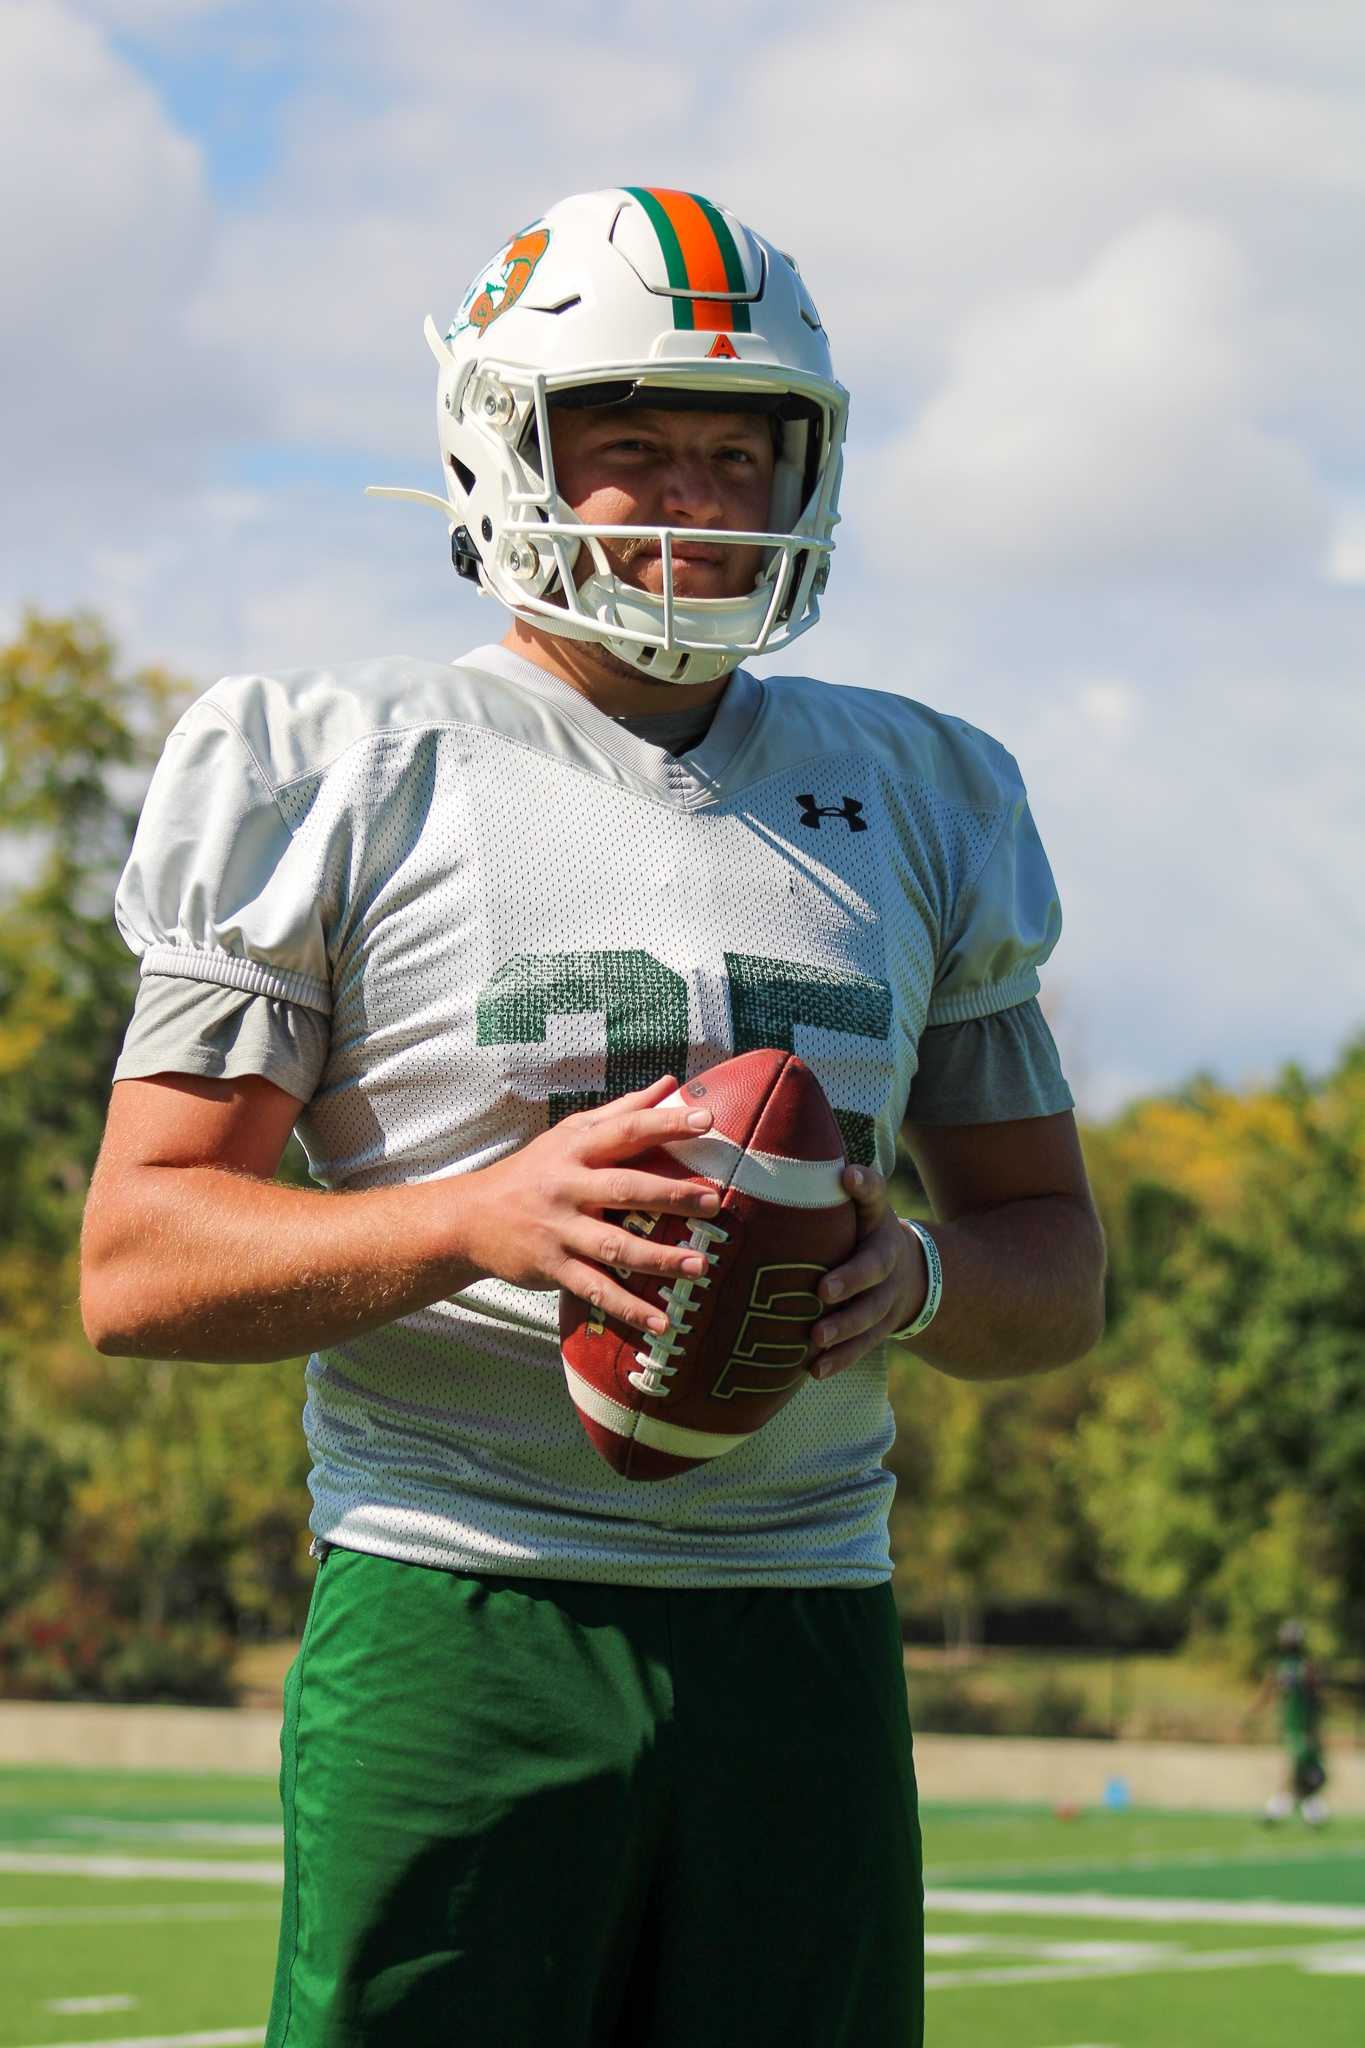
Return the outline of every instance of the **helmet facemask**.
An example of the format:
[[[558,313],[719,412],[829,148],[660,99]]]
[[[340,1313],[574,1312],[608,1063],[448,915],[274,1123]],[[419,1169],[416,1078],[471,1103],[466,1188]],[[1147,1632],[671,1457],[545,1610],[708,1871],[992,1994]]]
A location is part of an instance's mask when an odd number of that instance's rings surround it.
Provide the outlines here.
[[[500,467],[510,482],[500,514],[484,514],[494,531],[469,534],[479,556],[478,580],[526,623],[561,636],[598,643],[656,681],[689,684],[709,681],[814,623],[827,572],[838,477],[829,455],[842,441],[842,420],[831,421],[829,404],[797,392],[738,386],[714,377],[697,387],[659,379],[657,366],[642,366],[637,376],[557,387],[510,364],[483,364],[461,408],[463,419],[480,438],[502,442]],[[662,410],[760,413],[775,422],[775,458],[768,526],[759,530],[586,523],[562,495],[555,469],[552,431],[557,410],[623,404]],[[752,592],[727,598],[684,597],[675,588],[673,548],[703,536],[709,546],[761,548],[761,566]],[[608,545],[632,538],[658,545],[662,563],[662,591],[649,592],[623,577],[608,555]]]

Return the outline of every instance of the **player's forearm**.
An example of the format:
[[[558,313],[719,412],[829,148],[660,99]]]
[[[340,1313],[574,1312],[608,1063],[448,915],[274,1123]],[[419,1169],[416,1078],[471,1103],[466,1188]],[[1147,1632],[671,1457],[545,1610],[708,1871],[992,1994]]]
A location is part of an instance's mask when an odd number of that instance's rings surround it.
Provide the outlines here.
[[[1070,1197],[1057,1195],[1009,1203],[998,1208],[929,1225],[943,1264],[943,1301],[933,1321],[920,1337],[908,1340],[916,1355],[951,1376],[978,1381],[1022,1376],[1075,1361],[1091,1349],[1103,1333],[1105,1252],[1102,1230],[1092,1208]]]
[[[484,1275],[460,1254],[461,1209],[469,1197],[459,1178],[337,1196],[283,1185],[213,1167],[149,1167],[121,1185],[117,1201],[103,1202],[98,1177],[89,1203],[83,1248],[82,1307],[88,1336],[103,1354],[247,1363],[294,1357],[369,1330],[458,1291]]]

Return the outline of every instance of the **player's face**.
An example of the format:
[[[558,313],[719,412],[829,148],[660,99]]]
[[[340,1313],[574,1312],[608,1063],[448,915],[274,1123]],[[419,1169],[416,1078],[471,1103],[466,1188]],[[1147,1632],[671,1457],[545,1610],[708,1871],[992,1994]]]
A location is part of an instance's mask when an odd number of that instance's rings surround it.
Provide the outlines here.
[[[557,411],[552,417],[553,454],[560,493],[586,523],[597,525],[652,525],[696,529],[698,539],[674,541],[674,593],[684,597],[720,599],[748,594],[754,587],[763,558],[761,548],[707,544],[705,530],[767,530],[775,459],[768,417],[737,413],[700,413],[608,406],[599,409]],[[615,573],[624,581],[657,595],[662,590],[663,570],[659,543],[637,539],[601,543]],[[592,571],[585,549],[583,575]]]

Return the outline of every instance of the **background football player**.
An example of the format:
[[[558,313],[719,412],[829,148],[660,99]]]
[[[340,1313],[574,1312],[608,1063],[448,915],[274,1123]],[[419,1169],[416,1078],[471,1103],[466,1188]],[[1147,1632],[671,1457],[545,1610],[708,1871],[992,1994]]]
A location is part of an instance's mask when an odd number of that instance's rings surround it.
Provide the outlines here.
[[[1277,1705],[1286,1767],[1285,1787],[1267,1800],[1264,1817],[1269,1824],[1286,1820],[1297,1810],[1310,1826],[1320,1825],[1330,1817],[1324,1794],[1327,1778],[1322,1736],[1323,1690],[1321,1675],[1307,1652],[1305,1628],[1297,1619],[1283,1621],[1277,1635],[1279,1655],[1268,1670],[1246,1719],[1251,1720],[1273,1702]]]
[[[1035,995],[1060,925],[1055,889],[1012,757],[980,731],[890,693],[745,670],[813,625],[832,558],[847,404],[817,311],[792,259],[704,198],[642,186],[574,196],[514,236],[477,276],[436,351],[443,496],[456,564],[512,614],[507,636],[450,664],[403,658],[222,681],[178,722],[152,784],[116,908],[143,972],[88,1211],[84,1301],[89,1333],[109,1353],[254,1361],[306,1354],[317,1587],[285,1702],[285,1904],[270,2042],[430,2041],[673,2044],[908,2044],[921,2038],[920,1842],[887,1527],[885,1337],[901,1329],[927,1364],[970,1378],[1026,1373],[1082,1355],[1099,1334],[1103,1253],[1062,1076]],[[759,1045],[800,1050],[842,1127],[861,1235],[852,1259],[826,1280],[809,1384],[741,1447],[665,1484],[633,1486],[597,1459],[575,1417],[557,1355],[557,1290],[570,1289],[642,1332],[664,1321],[612,1269],[671,1279],[696,1256],[611,1227],[610,1210],[706,1215],[715,1196],[633,1162],[708,1120],[665,1103],[678,1078]],[[904,1126],[937,1219],[917,1233],[890,1214],[884,1182]],[[273,1178],[296,1129],[319,1189]]]

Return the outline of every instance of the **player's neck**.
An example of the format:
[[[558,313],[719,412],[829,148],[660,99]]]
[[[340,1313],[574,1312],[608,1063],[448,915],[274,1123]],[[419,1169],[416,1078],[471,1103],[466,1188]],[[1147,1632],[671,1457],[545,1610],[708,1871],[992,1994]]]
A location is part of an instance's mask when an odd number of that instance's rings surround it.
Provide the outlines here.
[[[714,703],[725,691],[730,676],[691,686],[676,686],[653,682],[594,643],[575,641],[540,631],[514,618],[502,644],[515,654],[567,682],[609,717],[628,717],[686,710]]]

